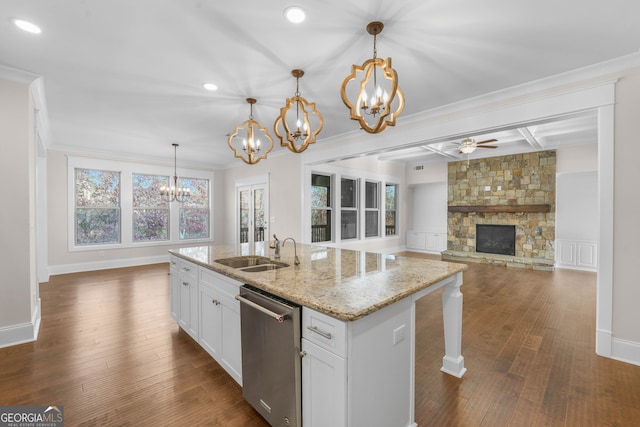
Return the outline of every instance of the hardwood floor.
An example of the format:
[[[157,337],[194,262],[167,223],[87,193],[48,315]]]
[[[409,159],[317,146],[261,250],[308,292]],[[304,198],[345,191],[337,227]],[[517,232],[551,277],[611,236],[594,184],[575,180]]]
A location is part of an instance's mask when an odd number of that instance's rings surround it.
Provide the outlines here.
[[[419,426],[635,426],[640,421],[640,367],[595,356],[595,274],[574,271],[536,272],[470,263],[464,277],[463,353],[468,371],[461,380],[439,372],[443,351],[441,294],[429,296],[417,302],[416,419]],[[92,425],[135,426],[162,425],[263,426],[268,425],[242,398],[240,387],[170,318],[168,265],[158,265],[55,276],[40,286],[42,303],[42,324],[38,341],[0,350],[0,405],[64,405],[67,426]]]

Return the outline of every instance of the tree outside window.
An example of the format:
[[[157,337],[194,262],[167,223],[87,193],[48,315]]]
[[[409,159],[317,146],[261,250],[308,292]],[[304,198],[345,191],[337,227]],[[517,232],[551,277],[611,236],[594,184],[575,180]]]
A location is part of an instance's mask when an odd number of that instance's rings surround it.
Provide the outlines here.
[[[144,241],[160,241],[169,240],[169,204],[161,200],[160,191],[161,187],[169,187],[169,176],[164,176],[137,174],[132,174],[132,180],[133,212],[133,241],[139,242]]]
[[[312,174],[311,197],[311,242],[323,242],[332,240],[332,234],[331,223],[332,219],[331,208],[331,185],[332,177],[327,175]]]
[[[75,194],[74,198],[75,216],[75,243],[79,246],[114,244],[120,243],[121,220],[120,215],[120,172],[75,168]]]
[[[179,187],[189,189],[191,195],[185,202],[180,204],[179,235],[180,240],[208,238],[210,234],[209,229],[209,220],[210,216],[209,207],[209,180],[205,179],[187,178],[179,178],[178,183]]]
[[[398,184],[386,184],[385,189],[385,235],[388,236],[396,235],[397,233],[396,226],[397,228],[397,198]]]

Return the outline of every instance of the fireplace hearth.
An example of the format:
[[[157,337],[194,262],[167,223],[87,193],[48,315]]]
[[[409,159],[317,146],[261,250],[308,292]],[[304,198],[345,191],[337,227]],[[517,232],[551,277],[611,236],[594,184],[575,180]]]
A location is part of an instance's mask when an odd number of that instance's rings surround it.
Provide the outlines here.
[[[515,256],[515,225],[498,225],[476,224],[476,252],[495,254],[510,255]]]

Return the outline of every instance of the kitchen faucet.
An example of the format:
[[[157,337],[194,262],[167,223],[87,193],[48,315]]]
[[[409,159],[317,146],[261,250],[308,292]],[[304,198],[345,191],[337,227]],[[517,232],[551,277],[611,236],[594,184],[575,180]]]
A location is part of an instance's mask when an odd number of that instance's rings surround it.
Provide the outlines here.
[[[270,247],[275,250],[274,258],[279,259],[280,257],[280,242],[277,237],[275,233],[273,235],[274,240]]]
[[[289,240],[293,241],[294,247],[294,263],[295,265],[299,265],[300,263],[299,259],[297,255],[297,246],[295,241],[293,238],[287,237],[289,238],[285,238],[282,242],[282,244],[283,248],[287,240]]]

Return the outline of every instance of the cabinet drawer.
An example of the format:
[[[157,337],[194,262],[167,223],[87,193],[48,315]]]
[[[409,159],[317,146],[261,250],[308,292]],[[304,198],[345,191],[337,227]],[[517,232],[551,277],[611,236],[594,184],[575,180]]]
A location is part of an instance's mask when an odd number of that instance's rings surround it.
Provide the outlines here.
[[[182,279],[190,278],[193,283],[197,283],[198,273],[198,268],[196,264],[180,259],[178,261],[178,270],[180,274]]]
[[[346,323],[334,318],[305,307],[302,307],[302,336],[317,345],[341,357],[346,357]]]
[[[231,297],[235,297],[239,292],[239,287],[243,284],[240,282],[235,280],[218,273],[205,268],[200,268],[200,283],[205,283],[214,285],[217,289],[231,296]]]

